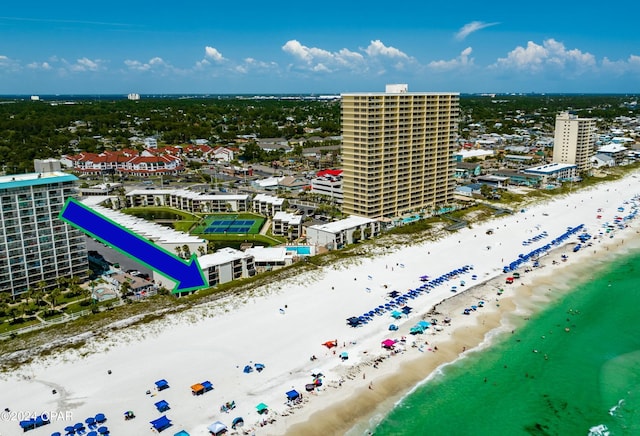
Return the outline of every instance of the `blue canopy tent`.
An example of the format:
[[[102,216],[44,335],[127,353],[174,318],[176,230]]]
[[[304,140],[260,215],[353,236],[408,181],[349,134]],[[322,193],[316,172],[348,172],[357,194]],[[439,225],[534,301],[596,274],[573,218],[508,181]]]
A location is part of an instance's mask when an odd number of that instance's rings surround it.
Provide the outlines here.
[[[237,417],[233,419],[232,424],[232,429],[234,429],[234,431],[237,427],[241,427],[244,425],[244,421],[242,417]]]
[[[189,433],[184,430],[182,430],[174,434],[174,436],[190,436]]]
[[[160,412],[164,412],[170,409],[169,403],[166,401],[164,400],[160,400],[162,401],[157,402],[154,404],[158,411]]]
[[[253,371],[253,367],[249,365],[246,365],[243,370],[244,373],[251,373]]]
[[[295,400],[300,397],[300,394],[295,390],[291,390],[287,392],[286,391],[287,400],[291,401]]]
[[[255,363],[254,366],[256,370],[256,371],[261,372],[265,367],[265,365],[260,363]]]
[[[390,324],[388,328],[390,331],[394,331],[398,330],[398,326],[394,324]]]
[[[170,388],[168,383],[165,379],[162,379],[155,382],[156,388],[159,391]]]
[[[358,317],[351,317],[347,319],[347,324],[348,324],[352,327],[356,327],[361,324],[361,323]]]
[[[27,420],[20,421],[19,424],[21,428],[22,428],[24,432],[46,425],[50,423],[50,421],[46,415],[43,416],[39,416],[35,418],[31,418]]]
[[[172,426],[171,420],[166,417],[166,415],[164,415],[159,418],[155,419],[157,420],[150,421],[150,423],[156,431],[161,432]]]
[[[227,426],[220,421],[216,421],[208,426],[207,429],[212,435],[217,435],[215,436],[222,434],[227,431]]]
[[[391,314],[391,315],[394,319],[398,319],[402,317],[402,313],[398,311],[394,310]]]
[[[211,382],[209,381],[204,381],[200,384],[204,387],[205,391],[205,392],[209,391],[213,389],[213,386]]]
[[[417,325],[426,329],[432,324],[426,321],[422,320],[418,322]]]

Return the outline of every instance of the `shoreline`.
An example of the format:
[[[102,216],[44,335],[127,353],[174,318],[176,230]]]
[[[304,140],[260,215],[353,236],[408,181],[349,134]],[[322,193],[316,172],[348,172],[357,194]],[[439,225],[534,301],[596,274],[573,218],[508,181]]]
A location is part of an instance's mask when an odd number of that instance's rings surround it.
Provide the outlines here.
[[[572,254],[572,244],[566,244],[551,251],[541,264],[544,270],[522,274],[519,286],[508,288],[502,296],[495,299],[499,306],[491,305],[473,314],[476,322],[461,325],[443,337],[436,334],[430,343],[438,347],[437,352],[408,356],[385,370],[377,372],[377,377],[373,379],[376,391],[381,386],[380,393],[369,393],[365,383],[360,383],[350,392],[333,399],[325,398],[323,404],[310,404],[317,409],[293,420],[284,434],[288,436],[336,434],[356,435],[371,434],[372,426],[365,423],[376,424],[404,398],[433,378],[439,376],[446,367],[464,359],[467,354],[485,351],[503,339],[533,316],[560,300],[576,284],[569,285],[570,280],[588,281],[587,273],[604,269],[611,261],[640,250],[640,231],[630,226],[614,239],[606,240],[598,252],[564,263],[560,256]],[[485,295],[500,288],[505,288],[504,280],[509,274],[503,274],[438,303],[430,312],[442,313],[460,312],[479,298],[468,295],[474,292]],[[553,290],[548,286],[558,286],[554,282],[560,275],[562,279],[560,287]],[[609,251],[613,247],[625,249]],[[627,241],[626,247],[621,247]]]
[[[73,422],[56,422],[29,432],[35,436],[48,435],[98,412],[107,413],[111,432],[121,434],[141,434],[149,431],[149,422],[160,416],[153,403],[165,399],[172,407],[165,413],[174,423],[169,433],[184,429],[192,435],[208,435],[207,426],[221,420],[232,434],[276,435],[359,433],[353,426],[380,418],[415,386],[441,372],[443,367],[470,353],[489,347],[504,333],[517,327],[531,311],[540,309],[567,290],[569,277],[587,278],[580,266],[606,265],[612,256],[640,245],[635,220],[626,228],[615,230],[613,239],[601,235],[590,247],[572,254],[573,238],[552,249],[539,261],[542,266],[525,273],[513,284],[504,284],[503,265],[546,241],[525,247],[524,241],[548,230],[549,239],[560,236],[569,227],[584,223],[595,236],[604,220],[596,219],[596,209],[604,207],[607,217],[617,215],[618,206],[636,196],[635,175],[532,207],[526,211],[474,225],[434,241],[368,254],[254,289],[250,295],[232,296],[148,323],[87,338],[83,345],[37,358],[19,368],[0,374],[0,392],[11,393],[0,397],[0,409],[71,412]],[[368,325],[353,329],[344,320],[389,302],[389,291],[405,292],[421,285],[420,277],[426,274],[437,278],[466,264],[474,268],[406,302],[415,309],[396,322],[386,313],[374,317]],[[437,318],[440,332],[433,325],[422,335],[411,336],[408,329],[419,320]],[[211,380],[215,389],[200,396],[191,395],[190,386],[204,380]],[[379,347],[384,338],[398,339],[404,351],[390,352]],[[287,404],[285,393],[293,388],[304,395],[301,404]],[[19,428],[17,423],[0,421],[0,433],[13,434]],[[304,389],[321,371],[323,384],[306,393]],[[242,415],[245,427],[231,432],[231,419]],[[155,391],[154,380],[167,379],[172,389]],[[220,412],[220,405],[233,400],[238,407],[229,413]],[[485,304],[467,316],[461,310],[483,300]],[[121,413],[133,409],[139,418],[124,422]],[[263,363],[266,369],[244,373],[243,367]],[[269,405],[267,414],[259,414],[255,407],[261,403]],[[398,323],[399,331],[388,331],[389,322]],[[337,346],[330,349],[322,344],[335,339]],[[558,261],[563,253],[570,253],[567,262]],[[453,294],[453,284],[461,287]],[[442,321],[450,316],[450,326]],[[499,287],[505,292],[497,297]]]

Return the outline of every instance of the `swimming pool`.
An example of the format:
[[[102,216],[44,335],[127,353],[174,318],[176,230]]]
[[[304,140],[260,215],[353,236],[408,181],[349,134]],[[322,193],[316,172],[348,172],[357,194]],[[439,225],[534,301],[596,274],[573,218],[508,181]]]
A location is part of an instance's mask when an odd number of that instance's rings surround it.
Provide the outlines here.
[[[286,246],[286,251],[290,251],[294,252],[299,256],[311,256],[315,255],[315,247],[309,246]]]

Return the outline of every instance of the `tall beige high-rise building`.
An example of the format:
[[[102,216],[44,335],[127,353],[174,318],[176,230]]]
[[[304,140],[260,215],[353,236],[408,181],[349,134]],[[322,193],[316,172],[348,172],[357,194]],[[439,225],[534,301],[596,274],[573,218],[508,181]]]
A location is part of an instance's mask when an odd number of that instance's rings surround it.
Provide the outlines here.
[[[580,118],[576,115],[571,114],[567,112],[562,112],[556,116],[555,131],[553,154],[553,161],[559,163],[575,164],[579,172],[588,171],[591,167],[591,158],[595,151],[596,131],[596,123],[595,119],[589,118]]]
[[[444,93],[408,92],[407,85],[387,85],[386,92],[368,93],[342,93],[342,127],[343,189],[344,193],[343,212],[372,218],[393,217],[447,204],[452,198],[455,185],[453,178],[455,168],[454,155],[459,115],[459,93]]]

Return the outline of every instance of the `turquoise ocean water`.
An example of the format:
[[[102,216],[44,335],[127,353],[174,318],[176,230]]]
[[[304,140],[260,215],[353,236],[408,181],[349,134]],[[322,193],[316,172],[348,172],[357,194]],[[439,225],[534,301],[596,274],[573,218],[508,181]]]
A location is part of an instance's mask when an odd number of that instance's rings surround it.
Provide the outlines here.
[[[372,431],[377,436],[404,435],[616,435],[640,435],[640,253],[636,252],[607,265],[589,281],[581,284],[526,321],[513,332],[501,336],[496,344],[444,368],[441,372],[402,400]]]

